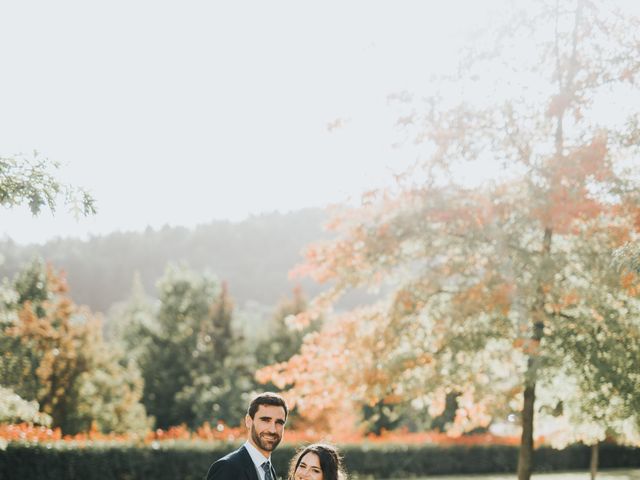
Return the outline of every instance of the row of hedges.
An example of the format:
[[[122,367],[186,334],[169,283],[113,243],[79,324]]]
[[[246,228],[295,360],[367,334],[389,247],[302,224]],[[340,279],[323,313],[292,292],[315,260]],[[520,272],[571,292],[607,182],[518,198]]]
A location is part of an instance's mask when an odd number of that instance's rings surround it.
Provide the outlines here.
[[[140,480],[144,479],[165,480],[202,480],[211,462],[235,448],[229,445],[175,445],[171,447],[145,448],[129,446],[96,446],[77,448],[62,444],[28,446],[10,443],[5,450],[0,450],[0,478],[27,480],[67,479],[100,480]],[[496,445],[480,446],[352,445],[342,447],[347,468],[351,474],[376,478],[402,478],[425,475],[516,472],[518,447]],[[586,470],[589,464],[590,447],[575,445],[560,451],[544,447],[536,450],[534,460],[536,471],[572,470]],[[602,469],[640,467],[640,449],[605,444],[600,447],[600,465]],[[294,447],[285,444],[273,454],[273,464],[281,476],[286,475],[288,461],[294,455]]]

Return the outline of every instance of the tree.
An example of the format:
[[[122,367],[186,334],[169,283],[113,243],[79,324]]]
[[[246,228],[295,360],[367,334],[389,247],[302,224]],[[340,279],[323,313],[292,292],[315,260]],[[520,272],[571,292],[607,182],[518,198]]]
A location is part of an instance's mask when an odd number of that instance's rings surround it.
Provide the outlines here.
[[[235,424],[244,417],[246,404],[249,400],[248,396],[254,387],[253,374],[255,370],[253,356],[249,354],[243,335],[234,323],[233,306],[226,283],[223,283],[219,294],[212,305],[206,326],[201,332],[199,342],[199,350],[194,367],[191,371],[191,382],[176,397],[177,402],[190,406],[194,415],[193,426],[205,423],[218,424]]]
[[[629,352],[607,352],[603,346],[623,336],[638,339],[640,311],[637,274],[599,275],[607,270],[594,265],[594,260],[611,266],[614,249],[638,238],[640,227],[640,181],[631,170],[640,133],[636,112],[622,107],[604,117],[601,106],[616,95],[638,96],[637,76],[640,71],[638,18],[610,11],[607,5],[584,0],[568,3],[537,2],[507,19],[489,44],[478,38],[455,82],[448,82],[443,93],[428,99],[419,111],[412,102],[398,122],[427,152],[416,168],[398,177],[398,187],[364,195],[361,208],[348,209],[332,223],[340,238],[310,247],[298,272],[334,286],[312,302],[313,311],[328,309],[343,292],[359,286],[391,288],[392,294],[379,302],[333,317],[320,335],[312,336],[289,362],[266,369],[261,374],[280,385],[293,384],[292,397],[301,397],[310,413],[353,397],[374,405],[381,400],[392,403],[404,398],[423,399],[434,416],[443,410],[447,393],[460,392],[457,414],[450,431],[457,433],[470,430],[516,410],[521,411],[522,437],[518,463],[518,479],[529,480],[532,467],[534,414],[559,371],[576,380],[588,375],[592,387],[612,384],[623,399],[632,395],[638,377],[624,383],[618,372],[640,355],[636,341],[628,344]],[[495,175],[486,182],[460,181],[461,175],[478,167]],[[590,327],[598,331],[591,337],[581,331]],[[410,94],[393,97],[411,100]]]
[[[0,357],[0,367],[4,384],[24,399],[37,402],[44,413],[50,416],[54,427],[60,427],[66,434],[88,430],[94,422],[101,431],[143,431],[147,428],[145,410],[139,402],[142,392],[140,373],[132,364],[122,366],[119,354],[103,342],[101,322],[85,310],[76,306],[68,296],[64,278],[39,260],[34,260],[16,279],[14,286],[16,303],[4,307],[16,313],[6,317],[0,326],[0,342],[3,348]]]
[[[258,344],[256,348],[256,358],[259,366],[265,366],[286,361],[298,352],[305,336],[310,333],[319,329],[322,321],[320,317],[316,318],[311,322],[301,325],[296,324],[296,315],[306,311],[308,303],[299,285],[293,291],[292,299],[286,298],[280,302],[272,316],[264,338]]]
[[[281,301],[272,316],[264,338],[259,342],[255,350],[258,366],[263,367],[287,361],[299,352],[305,337],[321,330],[323,323],[323,317],[319,315],[300,322],[298,315],[306,311],[308,307],[308,302],[301,288],[297,286],[293,291],[292,298],[286,298]],[[366,404],[358,407],[362,409],[363,422],[366,431],[380,434],[383,429],[390,430],[400,426],[412,427],[417,424],[423,426],[429,423],[430,418],[420,418],[420,412],[411,406],[410,401],[406,401],[401,404],[389,404],[381,401],[373,405]],[[305,419],[299,416],[297,410],[293,410],[289,422],[298,427],[302,426],[312,427],[320,431],[325,430],[321,424],[326,422],[326,415],[319,417],[309,425],[305,425]],[[290,385],[278,386],[268,382],[264,388],[271,390],[290,387]]]
[[[243,403],[237,401],[252,386],[246,361],[246,352],[242,351],[242,339],[233,326],[233,309],[226,286],[221,286],[214,278],[181,267],[169,266],[165,274],[158,284],[160,292],[160,308],[157,316],[156,329],[148,331],[150,341],[140,357],[140,363],[145,379],[144,402],[150,414],[154,416],[158,427],[163,428],[184,423],[194,428],[206,421],[223,421],[228,423],[242,417],[238,409]]]
[[[640,355],[640,338],[637,334],[637,319],[629,319],[628,315],[636,311],[638,300],[619,294],[619,289],[609,288],[619,276],[618,272],[609,268],[605,259],[597,257],[594,252],[589,270],[601,279],[591,281],[599,287],[592,290],[590,300],[575,308],[598,304],[601,315],[594,321],[574,325],[574,335],[564,339],[553,338],[555,347],[564,354],[564,364],[558,368],[552,381],[552,388],[547,389],[545,398],[539,399],[546,408],[538,409],[541,413],[539,423],[545,431],[545,436],[557,446],[563,447],[571,442],[579,441],[592,447],[591,476],[595,479],[598,462],[598,446],[600,442],[611,439],[628,444],[640,445],[640,400],[636,392],[640,391]],[[626,279],[622,281],[629,288],[636,290]],[[581,372],[583,375],[571,376],[571,372]],[[605,298],[615,299],[607,302]]]
[[[53,172],[59,168],[59,164],[39,156],[35,151],[32,158],[21,155],[10,157],[0,157],[0,205],[9,208],[26,203],[34,216],[39,214],[44,206],[54,212],[60,196],[63,196],[62,201],[77,215],[88,215],[96,213],[95,200],[87,191],[67,184],[58,179]]]
[[[133,277],[131,294],[126,302],[115,304],[109,311],[106,334],[108,340],[121,346],[124,350],[127,358],[137,363],[143,353],[147,351],[151,339],[150,332],[157,332],[158,328],[157,317],[157,307],[147,295],[144,289],[139,273],[135,272]]]

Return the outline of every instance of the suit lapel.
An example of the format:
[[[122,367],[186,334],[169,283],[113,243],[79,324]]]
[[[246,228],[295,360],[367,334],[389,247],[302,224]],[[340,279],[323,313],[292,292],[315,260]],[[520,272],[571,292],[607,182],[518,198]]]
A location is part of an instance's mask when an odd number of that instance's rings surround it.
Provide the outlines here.
[[[250,455],[244,446],[241,449],[241,454],[242,462],[246,475],[249,480],[260,480],[254,463]]]

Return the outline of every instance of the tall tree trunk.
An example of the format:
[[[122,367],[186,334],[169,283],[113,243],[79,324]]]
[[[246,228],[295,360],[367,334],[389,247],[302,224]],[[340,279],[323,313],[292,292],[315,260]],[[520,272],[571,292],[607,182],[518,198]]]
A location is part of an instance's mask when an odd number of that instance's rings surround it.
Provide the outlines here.
[[[533,452],[534,444],[533,431],[535,407],[535,394],[539,356],[538,349],[544,333],[544,307],[545,297],[544,288],[545,280],[549,274],[544,263],[551,254],[552,228],[545,228],[542,249],[542,257],[541,274],[538,287],[538,295],[536,309],[533,313],[533,330],[528,349],[529,356],[525,378],[524,400],[521,418],[522,426],[522,433],[517,468],[518,480],[530,480],[533,467]]]
[[[533,424],[534,414],[535,392],[535,383],[525,386],[524,397],[524,403],[522,413],[522,431],[521,442],[519,452],[517,472],[518,480],[529,480],[532,472],[533,438]],[[529,362],[531,369],[531,359]]]
[[[597,474],[599,458],[599,442],[595,442],[591,447],[591,451],[590,470],[591,480],[595,480]]]

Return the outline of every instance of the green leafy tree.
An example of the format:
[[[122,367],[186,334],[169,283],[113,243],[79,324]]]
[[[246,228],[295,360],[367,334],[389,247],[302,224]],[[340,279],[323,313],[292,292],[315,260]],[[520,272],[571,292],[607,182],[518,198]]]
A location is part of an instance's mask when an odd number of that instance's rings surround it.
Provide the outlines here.
[[[157,321],[157,332],[150,332],[150,341],[147,351],[141,356],[140,361],[145,383],[143,400],[149,414],[155,417],[157,427],[164,428],[182,423],[193,424],[193,414],[189,405],[177,404],[175,400],[176,395],[190,384],[194,360],[197,355],[197,338],[200,327],[207,318],[210,305],[218,289],[217,281],[209,277],[204,277],[188,270],[170,266],[158,283],[160,305]]]
[[[221,287],[214,278],[184,268],[169,266],[163,278],[159,281],[160,303],[156,331],[149,331],[150,341],[145,352],[139,357],[145,380],[144,402],[150,414],[155,417],[157,426],[163,428],[184,423],[193,428],[205,421],[217,421],[234,422],[243,416],[237,410],[237,405],[242,405],[241,395],[249,390],[251,382],[247,380],[248,370],[244,363],[248,354],[241,351],[242,339],[233,326],[233,311],[226,287]]]
[[[611,384],[623,399],[633,395],[636,379],[631,359],[640,357],[636,342],[627,343],[630,352],[606,351],[606,345],[622,337],[637,338],[640,333],[637,276],[603,275],[608,270],[594,265],[594,259],[611,266],[614,249],[638,238],[640,211],[638,174],[632,171],[640,132],[635,111],[621,107],[602,116],[600,108],[613,98],[638,96],[637,79],[640,70],[638,18],[611,11],[608,4],[579,0],[569,3],[529,2],[495,30],[494,41],[477,40],[457,78],[419,109],[412,102],[399,123],[427,152],[416,168],[399,178],[398,188],[365,194],[361,207],[346,212],[333,223],[341,237],[311,247],[299,272],[334,286],[311,303],[316,311],[330,307],[343,292],[358,287],[387,287],[392,293],[384,301],[336,316],[287,363],[266,369],[261,373],[279,385],[294,384],[291,395],[305,399],[304,406],[312,413],[344,397],[375,404],[405,398],[423,399],[433,416],[444,410],[447,392],[459,391],[457,414],[448,431],[457,434],[487,425],[513,411],[520,411],[522,433],[518,464],[518,479],[528,480],[531,476],[535,414],[557,374],[564,372],[575,380],[588,374],[593,385]],[[471,169],[495,172],[490,182],[459,181]],[[627,383],[617,372],[621,367],[635,378]],[[325,388],[326,396],[320,396],[321,382],[342,388]],[[599,333],[587,338],[581,329],[594,328]],[[594,362],[605,362],[606,368],[593,368]],[[580,361],[580,351],[591,353]]]
[[[598,317],[593,322],[574,322],[572,335],[564,338],[553,337],[552,343],[563,354],[564,362],[558,367],[554,377],[538,402],[542,406],[538,423],[547,438],[560,447],[576,441],[592,446],[591,475],[595,479],[598,463],[598,446],[600,442],[613,439],[619,442],[635,445],[640,445],[640,400],[636,392],[640,391],[640,337],[637,333],[637,318],[628,318],[638,310],[638,300],[623,293],[619,288],[615,288],[619,278],[618,272],[609,268],[606,257],[597,256],[594,250],[589,267],[592,284],[598,287],[585,289],[584,295],[590,295],[587,302],[577,302],[572,313],[576,318],[589,316],[588,305],[598,305]],[[623,284],[635,292],[636,288],[623,277]],[[574,315],[582,309],[582,315]]]
[[[249,353],[243,336],[233,323],[233,304],[229,296],[227,287],[224,283],[210,310],[209,316],[199,335],[197,354],[194,367],[191,372],[191,383],[175,396],[177,402],[191,407],[194,417],[193,426],[200,425],[206,422],[215,423],[235,424],[244,417],[248,395],[254,388],[253,374],[255,370],[253,356]]]
[[[300,287],[294,288],[292,298],[285,299],[278,305],[269,322],[265,336],[258,344],[256,348],[256,358],[259,365],[264,366],[286,361],[299,352],[305,336],[320,329],[322,321],[321,317],[317,317],[310,322],[301,325],[297,323],[297,315],[307,310],[308,303]]]
[[[143,353],[147,351],[152,337],[152,333],[156,333],[158,329],[156,304],[147,296],[138,271],[133,276],[131,295],[127,301],[113,306],[109,311],[106,334],[108,340],[119,345],[124,349],[127,359],[132,360],[137,363]]]

